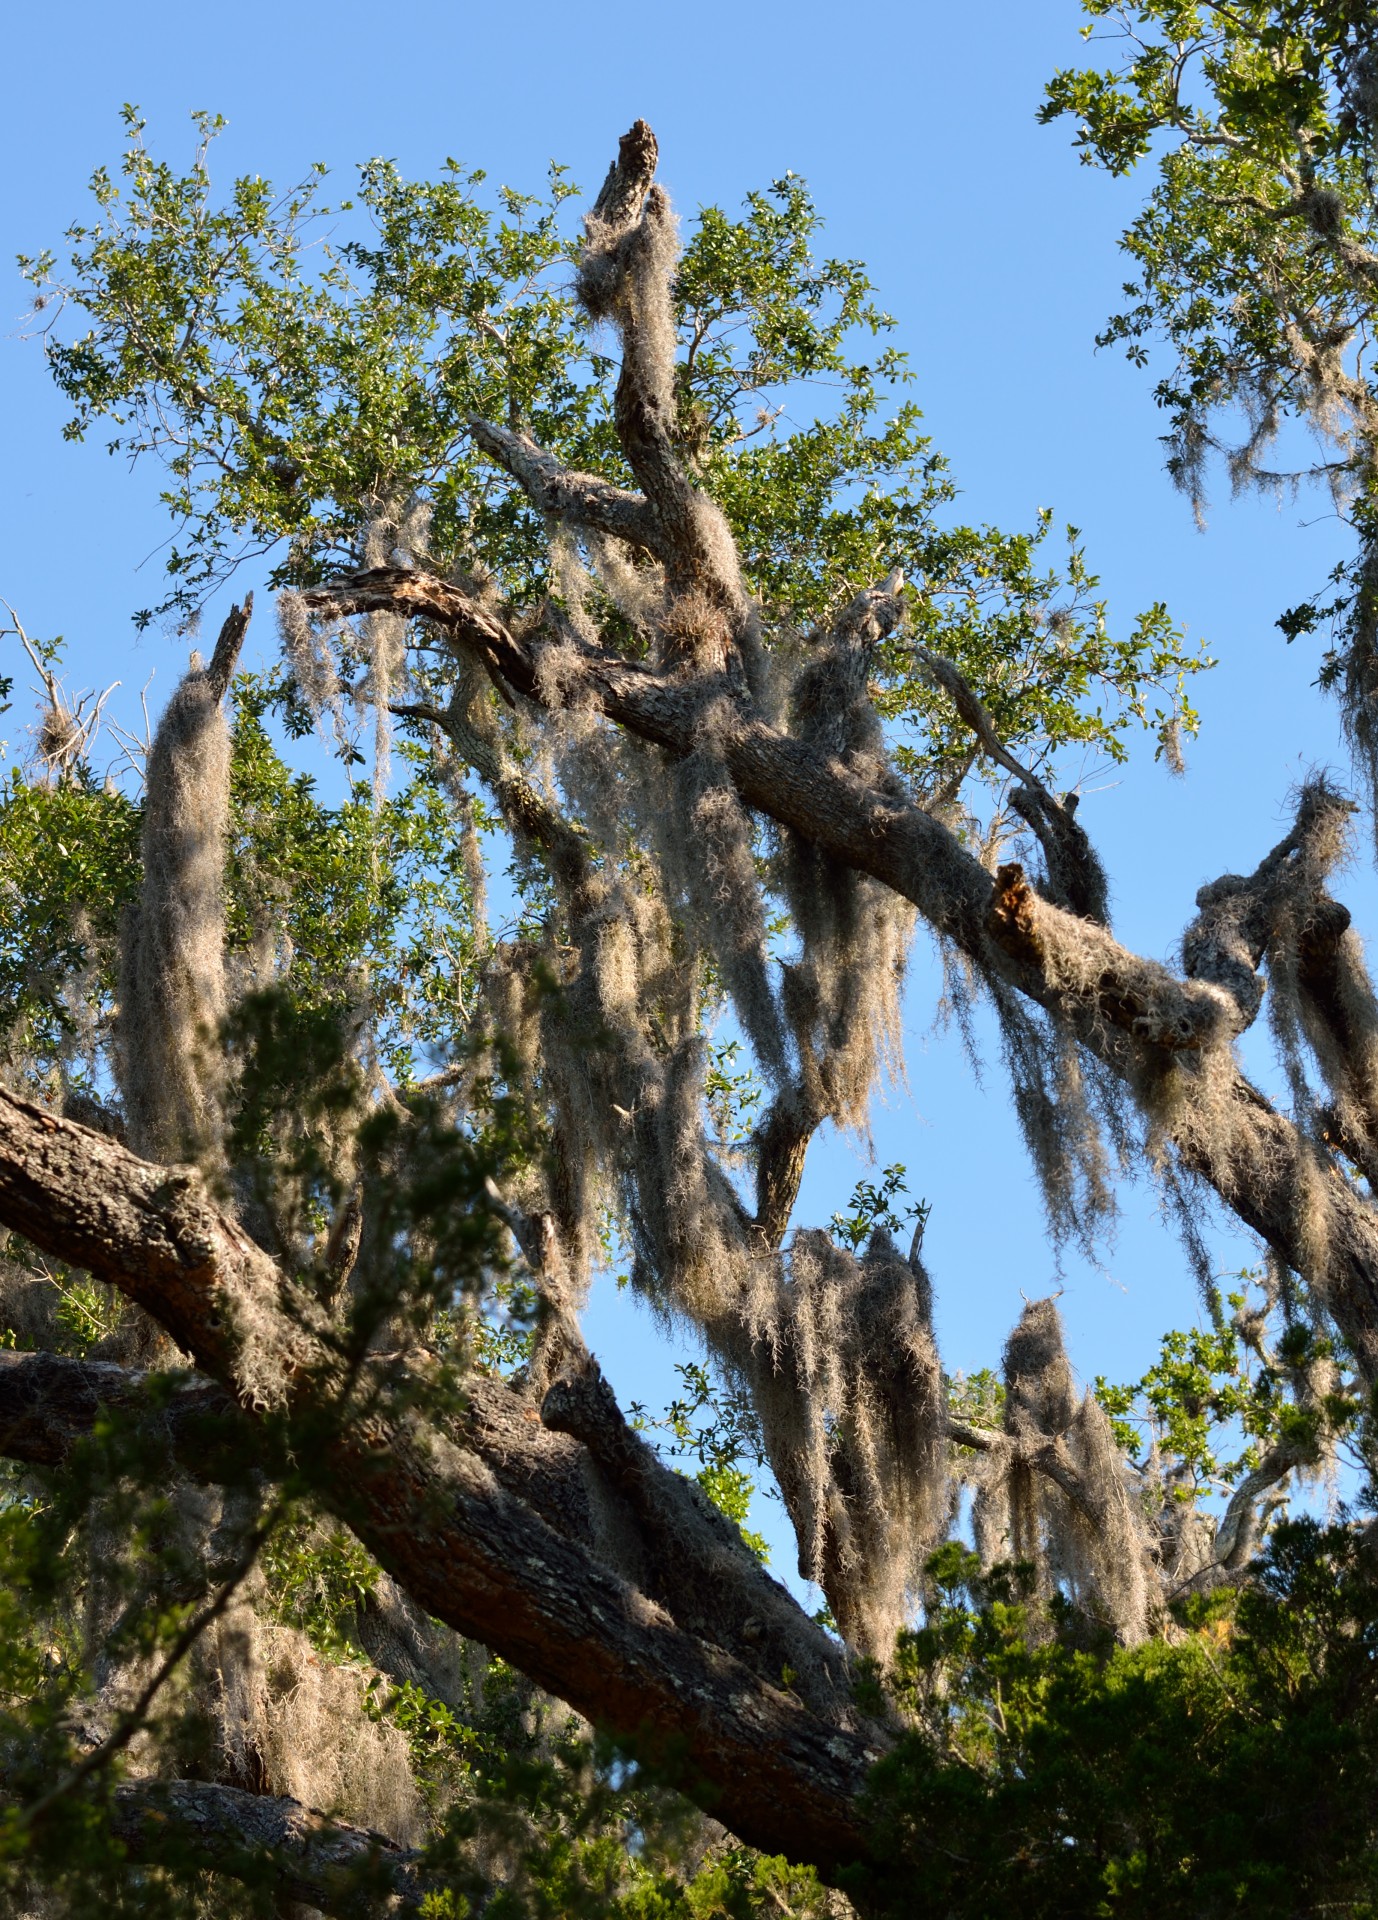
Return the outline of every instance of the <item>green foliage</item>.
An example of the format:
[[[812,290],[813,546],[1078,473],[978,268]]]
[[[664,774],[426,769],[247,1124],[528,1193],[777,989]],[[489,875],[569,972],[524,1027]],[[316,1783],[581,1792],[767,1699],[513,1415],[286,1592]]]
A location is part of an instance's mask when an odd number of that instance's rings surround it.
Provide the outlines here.
[[[507,1376],[531,1360],[541,1304],[531,1280],[518,1275],[499,1275],[494,1279],[484,1303],[484,1314],[454,1330],[469,1342],[469,1351],[475,1363],[490,1371]],[[439,1351],[445,1351],[444,1336],[437,1343]]]
[[[718,1381],[702,1362],[675,1363],[686,1390],[657,1419],[649,1416],[643,1403],[632,1401],[628,1410],[634,1427],[658,1436],[657,1443],[668,1457],[697,1460],[696,1482],[720,1511],[737,1526],[747,1546],[766,1564],[770,1553],[763,1535],[744,1527],[757,1482],[741,1462],[748,1461],[758,1470],[765,1465],[758,1419],[747,1395],[731,1384]]]
[[[90,1086],[92,1040],[108,1017],[115,988],[115,944],[121,912],[137,890],[140,811],[120,792],[102,788],[84,766],[74,780],[54,786],[30,783],[17,767],[0,790],[0,998],[0,1030],[15,1053],[63,1060],[76,1082]]]
[[[1123,53],[1115,68],[1061,70],[1048,87],[1042,118],[1073,117],[1082,161],[1123,175],[1152,157],[1157,175],[1143,210],[1122,238],[1136,274],[1098,344],[1121,344],[1135,364],[1148,365],[1152,341],[1164,341],[1174,362],[1154,390],[1169,419],[1168,471],[1200,503],[1210,451],[1225,451],[1231,486],[1286,487],[1307,476],[1324,480],[1364,529],[1372,526],[1375,406],[1365,347],[1372,327],[1378,221],[1373,172],[1375,113],[1370,10],[1363,0],[1250,0],[1239,6],[1177,4],[1179,0],[1083,0],[1089,38],[1104,21]],[[1335,577],[1340,595],[1314,597],[1282,616],[1288,639],[1352,612],[1355,578],[1347,567]],[[1288,420],[1305,424],[1321,442],[1318,460],[1301,444],[1272,445]],[[1323,679],[1335,680],[1341,665],[1333,653],[1323,662]]]
[[[269,732],[269,718],[287,699],[281,678],[243,675],[236,681],[231,795],[233,832],[229,873],[229,948],[262,969],[266,985],[285,964],[304,1005],[341,1012],[356,1003],[365,978],[375,1044],[388,1075],[404,1086],[451,1044],[457,1016],[471,992],[477,960],[472,888],[459,848],[453,805],[441,788],[427,756],[405,743],[399,752],[409,776],[398,792],[376,805],[369,786],[357,782],[343,804],[331,808],[320,801],[313,776],[292,771]]]
[[[883,1169],[879,1184],[862,1179],[857,1182],[845,1213],[833,1213],[830,1222],[833,1237],[854,1252],[859,1250],[877,1229],[890,1233],[900,1232],[911,1221],[916,1221],[921,1234],[931,1215],[931,1204],[922,1200],[899,1208],[893,1203],[908,1193],[905,1165],[896,1163]]]
[[[439,181],[411,183],[381,159],[362,167],[356,197],[328,209],[322,168],[281,196],[256,176],[237,179],[223,202],[212,193],[208,149],[220,122],[201,115],[196,158],[184,174],[149,153],[138,114],[126,108],[127,147],[119,170],[94,176],[95,220],[69,230],[67,264],[46,253],[20,262],[39,295],[51,370],[72,408],[69,435],[109,426],[111,447],[166,468],[165,500],[178,525],[162,609],[190,615],[246,556],[274,554],[273,583],[312,582],[358,562],[363,526],[384,507],[407,520],[411,557],[426,565],[484,567],[517,602],[539,597],[547,581],[547,531],[522,494],[466,437],[471,413],[519,426],[571,466],[627,482],[612,423],[613,364],[575,318],[566,289],[573,250],[563,208],[575,190],[557,167],[542,198],[500,189],[483,204],[484,176],[447,161]],[[1114,637],[1074,537],[1061,567],[1041,557],[1051,515],[1020,536],[944,524],[956,490],[911,406],[888,399],[909,375],[861,265],[816,255],[821,220],[802,182],[791,174],[748,200],[741,220],[704,208],[688,237],[678,272],[680,443],[726,511],[771,628],[803,631],[900,566],[911,582],[912,636],[952,656],[981,693],[1010,744],[1032,754],[1076,741],[1118,759],[1131,724],[1194,726],[1185,679],[1206,663],[1158,607]],[[968,745],[898,640],[877,663],[881,710],[917,729],[906,766],[921,786],[947,775]],[[816,410],[822,394],[841,394],[831,413]],[[86,331],[67,337],[68,309]]]
[[[856,1891],[894,1915],[931,1911],[974,1920],[1014,1905],[1030,1917],[1287,1915],[1324,1909],[1360,1915],[1378,1910],[1378,1837],[1370,1782],[1378,1739],[1378,1591],[1369,1552],[1350,1529],[1305,1521],[1279,1529],[1259,1583],[1186,1605],[1176,1635],[1131,1649],[1087,1649],[1059,1618],[1039,1619],[1009,1568],[983,1578],[974,1557],[953,1544],[930,1567],[937,1597],[923,1629],[903,1639],[891,1678],[917,1729],[874,1771],[872,1790],[876,1827],[890,1856],[889,1877],[857,1878]]]
[[[319,1653],[330,1659],[345,1661],[359,1658],[356,1612],[374,1590],[380,1569],[348,1531],[301,1508],[288,1514],[266,1542],[260,1560],[269,1596],[272,1617],[302,1630]]]
[[[694,1476],[697,1483],[717,1508],[736,1525],[745,1543],[763,1564],[769,1564],[770,1554],[765,1536],[745,1526],[756,1484],[752,1477],[740,1467],[724,1463],[712,1463],[700,1467]]]
[[[740,1146],[751,1140],[764,1089],[753,1067],[738,1068],[743,1045],[740,1040],[734,1040],[712,1050],[704,1084],[705,1101],[720,1144],[724,1147]]]
[[[1235,1318],[1209,1327],[1173,1330],[1163,1336],[1158,1361],[1136,1382],[1115,1386],[1098,1375],[1094,1392],[1111,1418],[1117,1441],[1132,1464],[1152,1469],[1172,1486],[1173,1497],[1186,1503],[1213,1489],[1231,1489],[1258,1467],[1268,1450],[1285,1441],[1302,1461],[1321,1461],[1326,1446],[1356,1429],[1364,1409],[1361,1401],[1332,1366],[1336,1351],[1330,1338],[1299,1322],[1285,1327],[1275,1347],[1265,1343],[1258,1318],[1250,1315],[1247,1286],[1226,1296]],[[1318,1370],[1327,1378],[1328,1390],[1315,1394],[1297,1388]],[[1246,1272],[1239,1277],[1246,1284],[1255,1277]]]
[[[115,1329],[121,1318],[122,1297],[81,1273],[74,1273],[60,1266],[45,1277],[58,1293],[59,1299],[54,1314],[58,1335],[56,1350],[69,1352],[80,1358]]]
[[[988,1367],[967,1374],[959,1372],[947,1381],[949,1409],[953,1418],[979,1427],[998,1429],[1002,1424],[1005,1399],[1005,1388],[998,1375]]]

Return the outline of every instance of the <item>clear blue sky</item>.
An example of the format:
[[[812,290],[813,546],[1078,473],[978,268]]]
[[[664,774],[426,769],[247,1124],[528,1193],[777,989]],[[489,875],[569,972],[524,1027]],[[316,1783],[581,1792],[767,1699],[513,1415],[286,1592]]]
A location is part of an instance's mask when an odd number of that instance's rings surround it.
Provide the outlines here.
[[[155,147],[180,160],[190,154],[189,110],[203,106],[229,119],[217,166],[287,181],[321,158],[345,193],[355,161],[385,153],[419,175],[450,154],[518,187],[539,186],[548,157],[594,188],[632,118],[648,117],[661,140],[662,177],[683,214],[710,200],[729,204],[790,168],[806,176],[827,219],[830,249],[866,260],[918,374],[917,397],[964,490],[963,517],[1023,526],[1041,504],[1085,530],[1088,557],[1122,616],[1161,598],[1222,661],[1197,690],[1205,724],[1185,781],[1172,783],[1147,755],[1114,785],[1092,779],[1081,815],[1108,862],[1121,938],[1167,959],[1203,880],[1252,866],[1283,829],[1290,787],[1316,763],[1348,770],[1332,704],[1314,690],[1315,653],[1282,643],[1277,613],[1312,590],[1343,548],[1343,534],[1320,497],[1281,507],[1221,496],[1203,536],[1162,474],[1150,378],[1092,347],[1125,273],[1115,244],[1140,191],[1077,166],[1066,129],[1034,125],[1042,80],[1082,55],[1074,0],[996,0],[968,9],[930,4],[627,6],[405,5],[397,9],[250,0],[228,12],[157,3],[121,10],[79,0],[57,11],[26,5],[12,13],[0,204],[0,255],[57,243],[94,165],[118,155],[120,102],[140,103]],[[135,642],[128,613],[151,598],[162,525],[152,471],[130,477],[97,446],[66,447],[37,348],[17,337],[24,290],[11,278],[0,301],[0,377],[7,457],[0,475],[0,590],[34,632],[67,634],[77,682],[171,685],[185,647],[154,632]],[[903,1160],[934,1210],[928,1241],[947,1365],[992,1364],[1022,1301],[1054,1283],[1038,1200],[1006,1108],[998,1059],[978,1087],[953,1039],[927,1041],[933,983],[921,948],[910,1005],[909,1089],[876,1117],[879,1161]],[[1076,1364],[1122,1378],[1148,1364],[1158,1335],[1197,1310],[1180,1249],[1141,1188],[1099,1270],[1069,1258],[1064,1303]],[[653,1400],[667,1373],[626,1301],[604,1293],[594,1302],[592,1336],[623,1393]],[[862,1170],[840,1144],[817,1154],[810,1217],[824,1222]],[[1375,921],[1371,861],[1362,853],[1345,889],[1360,926]],[[1247,1241],[1221,1237],[1221,1265],[1250,1260]]]

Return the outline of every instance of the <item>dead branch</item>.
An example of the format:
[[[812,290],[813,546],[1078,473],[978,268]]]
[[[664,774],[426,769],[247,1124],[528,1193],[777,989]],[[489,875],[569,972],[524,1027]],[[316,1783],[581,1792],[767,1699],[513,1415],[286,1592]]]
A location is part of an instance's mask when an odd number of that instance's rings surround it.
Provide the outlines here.
[[[233,605],[222,627],[210,662],[206,670],[207,684],[214,700],[222,700],[228,690],[251,619],[253,607],[253,595],[249,592],[241,606]]]
[[[1108,925],[1106,880],[1087,835],[1075,817],[1077,802],[1074,794],[1060,800],[1005,747],[980,699],[954,664],[926,648],[916,646],[913,651],[938,685],[947,692],[963,721],[975,734],[982,751],[1017,780],[1009,803],[1034,831],[1042,848],[1047,872],[1045,895],[1053,904],[1103,925]]]

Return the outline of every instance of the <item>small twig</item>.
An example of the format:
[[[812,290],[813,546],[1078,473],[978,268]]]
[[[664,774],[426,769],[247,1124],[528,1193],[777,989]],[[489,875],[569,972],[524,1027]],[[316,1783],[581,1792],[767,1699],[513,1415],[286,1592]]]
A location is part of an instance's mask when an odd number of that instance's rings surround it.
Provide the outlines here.
[[[0,600],[0,605],[4,606],[13,624],[11,629],[19,639],[32,664],[42,679],[49,699],[56,707],[60,702],[60,691],[56,679],[39,654],[18,617],[17,613],[8,601]]]
[[[1059,805],[1037,776],[1028,769],[1008,750],[1000,739],[983,704],[961,672],[951,661],[923,646],[916,645],[911,649],[914,655],[951,699],[960,717],[976,736],[984,752],[1051,806]]]

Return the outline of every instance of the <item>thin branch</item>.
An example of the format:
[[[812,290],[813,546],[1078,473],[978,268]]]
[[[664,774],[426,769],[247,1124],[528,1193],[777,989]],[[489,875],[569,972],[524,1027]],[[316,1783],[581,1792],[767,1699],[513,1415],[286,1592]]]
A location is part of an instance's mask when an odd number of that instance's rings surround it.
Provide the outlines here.
[[[590,531],[611,536],[658,555],[664,545],[658,522],[644,497],[613,486],[596,476],[570,470],[525,434],[487,422],[471,415],[469,425],[473,439],[522,485],[538,510],[550,519],[579,531]]]
[[[1075,818],[1076,796],[1060,800],[1005,747],[980,699],[954,664],[923,646],[915,646],[913,653],[941,688],[948,694],[963,721],[974,732],[982,751],[1019,782],[1011,795],[1011,805],[1033,830],[1042,847],[1047,868],[1049,896],[1060,906],[1104,926],[1108,921],[1105,879],[1086,833]]]

